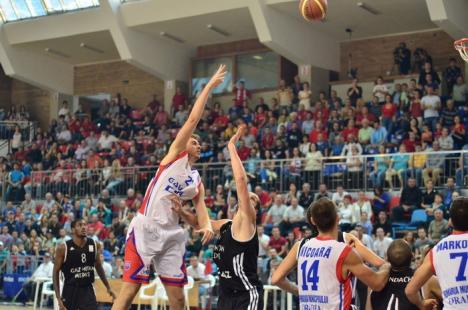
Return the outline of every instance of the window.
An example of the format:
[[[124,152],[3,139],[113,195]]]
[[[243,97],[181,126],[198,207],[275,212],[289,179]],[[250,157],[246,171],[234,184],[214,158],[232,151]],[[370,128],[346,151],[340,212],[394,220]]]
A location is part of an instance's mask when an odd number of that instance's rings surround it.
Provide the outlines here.
[[[246,89],[253,90],[273,88],[277,87],[280,74],[280,68],[279,64],[280,56],[273,52],[261,52],[263,53],[245,54],[237,56],[237,74],[236,81],[244,81]]]
[[[99,6],[99,0],[0,0],[0,15],[4,22],[26,19],[58,13]]]
[[[193,62],[192,71],[192,95],[196,95],[203,87],[209,80],[211,76],[217,69],[220,64],[226,64],[228,73],[225,78],[224,83],[215,88],[213,92],[214,94],[218,94],[232,91],[232,79],[233,57],[218,57],[220,58],[209,59],[205,59],[197,60]]]

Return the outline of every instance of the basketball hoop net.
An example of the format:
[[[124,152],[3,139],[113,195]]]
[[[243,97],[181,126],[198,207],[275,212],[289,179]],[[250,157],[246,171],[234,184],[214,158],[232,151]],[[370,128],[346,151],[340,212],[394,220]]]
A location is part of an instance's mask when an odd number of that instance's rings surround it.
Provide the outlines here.
[[[456,50],[460,53],[460,55],[464,61],[468,62],[468,38],[464,38],[454,42],[454,46]]]

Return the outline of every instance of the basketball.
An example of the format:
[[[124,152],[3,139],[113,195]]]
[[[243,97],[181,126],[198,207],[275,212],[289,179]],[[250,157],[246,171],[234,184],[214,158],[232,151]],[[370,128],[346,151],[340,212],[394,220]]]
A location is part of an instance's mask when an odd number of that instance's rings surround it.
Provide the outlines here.
[[[316,20],[317,21],[323,20],[325,18],[327,10],[327,0],[301,0],[300,2],[299,9],[302,16],[302,17],[308,21]]]

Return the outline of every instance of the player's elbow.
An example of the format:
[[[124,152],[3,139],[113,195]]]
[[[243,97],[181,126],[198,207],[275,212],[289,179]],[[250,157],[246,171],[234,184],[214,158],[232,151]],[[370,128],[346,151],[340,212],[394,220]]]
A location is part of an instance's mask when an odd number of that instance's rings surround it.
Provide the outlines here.
[[[405,293],[407,296],[411,296],[412,295],[416,292],[412,285],[407,285],[405,289]]]
[[[279,271],[275,271],[272,276],[271,281],[272,285],[278,286],[281,283],[282,277],[278,272]]]

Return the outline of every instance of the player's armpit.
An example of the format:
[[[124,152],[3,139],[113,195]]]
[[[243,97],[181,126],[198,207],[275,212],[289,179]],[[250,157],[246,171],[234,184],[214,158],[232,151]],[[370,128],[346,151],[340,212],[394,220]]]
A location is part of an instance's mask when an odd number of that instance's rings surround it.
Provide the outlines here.
[[[300,241],[295,244],[286,257],[280,264],[274,272],[272,276],[272,285],[276,285],[282,289],[295,295],[298,295],[298,290],[297,286],[289,281],[286,277],[297,265],[297,253],[300,245]]]
[[[370,288],[375,291],[379,291],[383,289],[387,282],[389,274],[390,268],[390,264],[384,264],[378,272],[374,272],[374,271],[364,264],[361,258],[353,248],[349,253],[345,259],[343,266],[343,270],[344,276],[350,272],[354,274],[357,278],[363,282]]]

